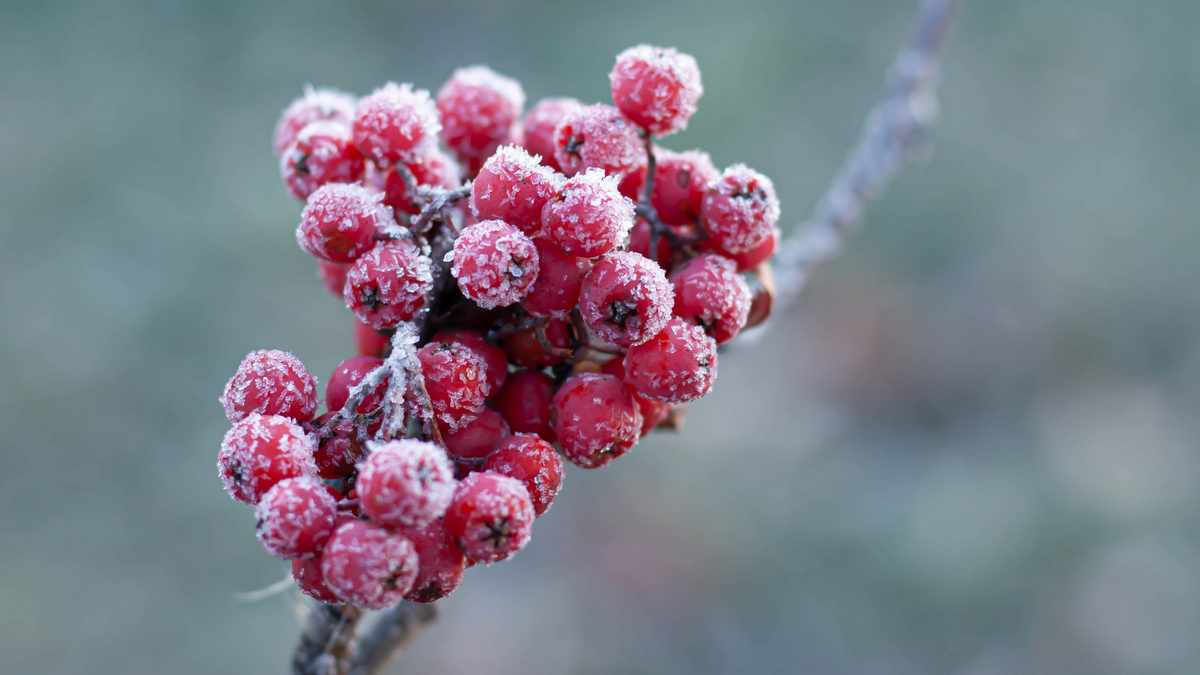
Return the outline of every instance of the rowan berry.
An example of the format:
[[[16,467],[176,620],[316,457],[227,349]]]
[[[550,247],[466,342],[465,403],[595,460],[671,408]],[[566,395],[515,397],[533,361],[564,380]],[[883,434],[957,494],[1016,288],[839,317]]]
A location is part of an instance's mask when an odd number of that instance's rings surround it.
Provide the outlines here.
[[[719,179],[710,184],[701,203],[702,224],[714,246],[731,255],[748,252],[770,237],[780,216],[780,209],[773,185],[770,179],[742,164],[735,164],[724,171]]]
[[[670,48],[640,45],[628,49],[617,56],[616,63],[610,74],[610,87],[614,105],[631,120],[655,135],[671,134],[685,128],[688,120],[697,108],[697,102],[703,91],[698,65],[693,57]]]
[[[443,514],[454,492],[455,484],[453,467],[442,448],[431,442],[409,439],[381,442],[367,442],[369,454],[359,465],[356,486],[364,513],[374,522],[389,527],[403,527],[424,524]]]
[[[675,403],[688,402],[701,397],[709,391],[717,375],[717,361],[716,342],[701,329],[678,318],[672,318],[661,332],[645,343],[630,347],[624,358],[626,380],[641,394],[658,400]]]
[[[343,419],[331,428],[327,428],[337,411],[330,411],[318,417],[314,423],[314,431],[318,431],[318,445],[314,452],[317,474],[322,478],[334,480],[347,477],[354,473],[356,463],[363,457],[364,449],[359,441],[357,428],[351,419]]]
[[[523,128],[524,146],[530,153],[541,157],[541,163],[555,170],[562,170],[555,157],[555,146],[554,135],[557,125],[566,114],[582,106],[578,100],[571,98],[545,98],[537,102],[524,117]]]
[[[487,458],[483,468],[521,481],[528,491],[536,515],[540,516],[548,509],[561,488],[564,472],[563,461],[551,445],[535,434],[516,434],[505,439]]]
[[[333,183],[321,186],[309,196],[296,232],[296,239],[301,249],[317,258],[337,263],[350,263],[371,249],[375,244],[377,234],[394,222],[391,208],[382,202],[382,194],[357,184]]]
[[[424,306],[426,294],[432,289],[432,274],[430,262],[411,241],[404,239],[379,245],[355,261],[348,273],[343,298],[346,304],[362,322],[378,329],[393,328],[402,322],[412,320]]]
[[[511,373],[504,385],[494,397],[491,404],[494,410],[501,414],[513,433],[534,433],[551,442],[555,440],[553,427],[550,421],[550,408],[555,392],[555,384],[551,378],[538,370],[526,369]]]
[[[751,293],[744,279],[736,271],[736,266],[731,260],[711,254],[695,257],[671,276],[675,297],[674,314],[698,326],[715,339],[718,345],[728,342],[746,325],[751,303]]]
[[[341,300],[345,283],[345,279],[349,269],[349,264],[331,262],[324,260],[318,260],[317,274],[324,287],[333,295],[337,298]]]
[[[490,343],[483,334],[469,329],[450,329],[440,331],[434,335],[431,342],[452,342],[461,344],[477,354],[484,361],[489,391],[493,394],[499,391],[508,374],[508,359],[503,349],[497,345]]]
[[[346,603],[367,609],[384,609],[395,605],[411,590],[418,572],[418,556],[412,544],[407,538],[370,523],[355,520],[341,524],[328,542],[321,557],[321,572],[325,586]]]
[[[625,347],[646,341],[659,332],[669,319],[674,300],[672,287],[661,267],[643,256],[630,252],[616,252],[597,262],[581,284],[580,307],[584,321],[595,335],[606,342]]]
[[[324,485],[313,478],[301,477],[284,479],[272,486],[263,496],[256,506],[256,536],[263,548],[272,556],[286,560],[309,556],[320,549],[333,533],[337,511],[337,502]]]
[[[635,126],[614,107],[602,103],[580,107],[570,111],[563,116],[555,130],[555,158],[565,174],[573,175],[589,168],[598,168],[609,174],[620,175],[636,168],[644,158],[642,143]]]
[[[541,326],[510,334],[503,339],[502,345],[510,361],[518,367],[540,367],[553,366],[566,360],[572,353],[578,339],[569,323],[563,319],[553,318]]]
[[[453,433],[474,419],[482,409],[491,392],[487,376],[487,367],[484,359],[468,347],[452,342],[430,342],[418,350],[417,355],[421,365],[425,388],[429,395],[436,419],[444,433]]]
[[[500,147],[484,163],[472,184],[471,207],[474,214],[479,220],[497,219],[513,225],[529,236],[535,236],[542,230],[541,213],[544,206],[561,188],[564,178],[548,167],[541,164],[525,150],[516,146],[506,145]]]
[[[584,277],[591,266],[591,261],[586,258],[566,254],[546,237],[540,237],[533,240],[538,252],[539,268],[536,280],[522,302],[522,307],[532,316],[562,316],[570,312],[578,303],[580,287]]]
[[[302,97],[295,99],[283,112],[276,126],[273,138],[273,147],[276,156],[281,156],[286,148],[296,139],[302,129],[310,123],[318,121],[327,121],[339,123],[349,128],[352,122],[357,99],[352,95],[333,89],[307,86]]]
[[[272,486],[284,479],[315,475],[316,469],[314,458],[315,443],[296,422],[286,417],[251,413],[241,419],[225,434],[218,456],[218,472],[224,488],[233,499],[255,505]]]
[[[386,355],[390,342],[388,336],[382,334],[374,328],[356,319],[354,319],[354,331],[356,348],[359,355],[382,358]]]
[[[524,91],[517,81],[499,74],[484,66],[474,66],[456,70],[439,91],[437,97],[437,107],[440,112],[443,125],[440,137],[447,148],[467,162],[478,161],[491,155],[500,144],[515,139],[525,99]]]
[[[488,471],[470,474],[460,482],[444,518],[447,533],[458,548],[473,562],[488,564],[509,558],[528,543],[536,515],[527,490],[519,480]]]
[[[267,415],[280,415],[301,422],[311,419],[317,407],[316,380],[299,359],[290,353],[279,350],[259,350],[248,353],[239,365],[235,373],[226,384],[220,400],[227,418],[232,424],[252,413]]]
[[[701,206],[707,187],[721,176],[708,154],[697,149],[678,153],[667,150],[659,149],[657,153],[655,175],[651,201],[660,220],[669,225],[694,224],[700,214]]]
[[[449,595],[461,584],[466,566],[466,560],[462,552],[451,540],[447,533],[443,520],[438,519],[421,526],[401,529],[400,533],[411,542],[419,558],[418,573],[411,589],[403,598],[412,602],[429,603]]]
[[[352,390],[370,373],[383,364],[383,359],[369,356],[354,356],[343,361],[336,367],[327,382],[325,391],[326,407],[331,411],[340,410],[346,403]],[[377,409],[382,403],[387,387],[387,381],[383,380],[372,392],[368,392],[357,406],[354,412],[361,414],[367,414]]]
[[[616,177],[606,175],[598,169],[589,169],[568,179],[542,210],[541,221],[546,235],[566,254],[584,257],[596,257],[625,244],[634,221],[634,205],[629,199],[620,194]]]
[[[447,453],[457,462],[470,464],[472,468],[477,468],[488,455],[504,438],[510,435],[511,431],[503,416],[495,410],[484,408],[474,420],[458,430],[443,437]]]
[[[437,110],[427,91],[413,88],[407,83],[400,85],[390,82],[358,101],[353,122],[353,142],[363,154],[382,166],[419,158],[435,141],[441,127]]]
[[[514,304],[526,295],[538,276],[538,253],[533,241],[516,227],[500,220],[485,220],[465,229],[456,240],[451,271],[462,293],[481,307],[488,309]]]
[[[603,364],[601,370],[604,373],[615,376],[623,382],[632,394],[642,416],[642,425],[639,435],[643,437],[652,431],[669,417],[674,407],[672,404],[652,399],[645,396],[632,387],[626,380],[623,358],[611,358]]]
[[[349,130],[345,125],[334,122],[317,121],[309,124],[303,128],[292,143],[288,145],[280,157],[280,170],[283,181],[290,193],[298,199],[304,200],[318,188],[328,183],[351,183],[363,177],[365,160],[353,143]]]
[[[585,373],[569,377],[555,394],[552,404],[552,413],[558,442],[568,460],[584,468],[599,468],[628,451],[639,439],[643,419],[632,394],[624,383],[609,374]]]

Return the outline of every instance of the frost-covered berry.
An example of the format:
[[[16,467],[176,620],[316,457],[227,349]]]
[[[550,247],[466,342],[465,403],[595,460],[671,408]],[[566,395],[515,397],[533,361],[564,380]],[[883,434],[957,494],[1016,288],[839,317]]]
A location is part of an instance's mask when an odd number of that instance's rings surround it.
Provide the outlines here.
[[[483,334],[469,329],[448,329],[440,331],[434,335],[431,342],[452,342],[460,344],[473,351],[483,359],[486,370],[486,378],[489,384],[489,388],[492,393],[497,392],[503,384],[508,374],[508,361],[504,350],[497,345],[490,343]]]
[[[344,419],[331,428],[326,428],[331,421],[336,412],[330,411],[317,418],[313,426],[320,431],[317,448],[314,452],[314,459],[316,463],[317,473],[321,478],[332,479],[346,478],[354,472],[356,464],[363,456],[364,450],[358,439],[358,431],[352,420]]]
[[[494,410],[484,408],[474,420],[457,431],[444,436],[446,451],[455,460],[461,462],[473,462],[474,468],[506,437],[510,435],[511,431],[503,416]]]
[[[643,395],[662,401],[677,403],[692,401],[708,393],[717,375],[717,359],[716,342],[701,329],[678,318],[673,318],[660,333],[647,342],[629,348],[624,361],[627,382]]]
[[[488,309],[512,304],[522,299],[536,280],[538,272],[538,253],[533,241],[516,227],[500,220],[485,220],[466,228],[455,241],[451,271],[462,293],[481,307]]]
[[[659,136],[676,132],[685,128],[688,120],[697,108],[697,102],[703,92],[699,68],[693,56],[671,49],[639,44],[620,53],[610,74],[610,87],[614,105],[632,121]]]
[[[524,147],[532,154],[540,156],[543,164],[555,170],[562,170],[555,158],[554,134],[558,124],[564,116],[582,105],[578,100],[571,98],[545,98],[537,102],[525,116],[523,124]]]
[[[699,326],[719,344],[727,343],[746,325],[751,303],[751,294],[748,286],[731,260],[716,255],[706,254],[693,259],[671,276],[675,298],[674,314],[689,322]]]
[[[411,439],[401,439],[381,443],[367,442],[370,453],[360,464],[356,485],[363,511],[373,522],[390,527],[405,527],[423,524],[441,516],[449,503],[455,488],[453,466],[442,449],[434,443]]]
[[[298,199],[304,200],[320,186],[330,183],[349,183],[360,179],[364,172],[365,160],[353,143],[349,130],[345,125],[335,122],[317,121],[309,124],[302,129],[293,142],[286,147],[280,158],[280,170],[283,181],[290,193]]]
[[[644,155],[641,140],[638,135],[636,127],[615,108],[604,103],[576,108],[564,115],[555,131],[555,159],[565,174],[573,175],[587,168],[598,168],[609,174],[622,174],[636,168]]]
[[[471,473],[460,482],[444,518],[446,530],[454,543],[471,561],[488,564],[509,558],[528,543],[536,515],[527,490],[519,480],[491,472]]]
[[[350,263],[375,246],[375,237],[386,226],[394,222],[391,209],[383,203],[381,194],[357,184],[332,183],[320,187],[309,196],[296,232],[297,241],[302,250],[317,258],[337,263]]]
[[[430,146],[434,143],[440,128],[437,110],[427,91],[413,88],[407,83],[399,85],[390,82],[358,101],[353,122],[353,142],[364,155],[382,165],[417,159]]]
[[[637,404],[628,388],[617,378],[608,374],[585,373],[570,377],[559,389],[552,402],[554,425],[559,444],[568,460],[583,468],[599,468],[628,451],[640,437],[642,418]]]
[[[318,121],[330,121],[338,123],[350,128],[357,100],[354,96],[334,89],[305,86],[304,95],[292,101],[282,114],[277,124],[273,137],[273,145],[276,156],[281,156],[286,148],[296,139],[302,129],[310,123]]]
[[[441,138],[446,147],[462,159],[478,161],[492,154],[500,144],[513,139],[514,132],[520,131],[518,125],[526,96],[518,81],[499,74],[484,66],[472,66],[456,70],[438,92],[437,105],[443,124]]]
[[[455,342],[430,342],[417,351],[425,386],[429,395],[436,419],[444,433],[452,433],[474,419],[483,408],[486,400],[491,394],[485,361],[471,349]]]
[[[669,417],[675,405],[646,397],[631,386],[626,380],[623,358],[613,358],[603,364],[601,371],[621,379],[632,394],[637,404],[642,417],[642,424],[640,436],[644,436],[652,431]]]
[[[354,356],[343,361],[336,367],[327,382],[325,391],[326,407],[331,411],[338,411],[346,404],[352,389],[356,386],[370,373],[383,364],[382,358],[368,356]],[[387,387],[386,379],[372,391],[368,393],[357,406],[355,412],[366,415],[377,409],[382,403]]]
[[[589,169],[566,180],[559,192],[542,209],[541,222],[546,235],[564,252],[570,255],[585,257],[596,257],[624,244],[634,221],[634,203],[619,193],[616,176],[606,176],[600,169]]]
[[[483,468],[521,481],[528,491],[536,514],[540,516],[548,509],[561,488],[564,472],[563,461],[551,445],[534,434],[516,434],[506,439],[488,456]]]
[[[418,572],[418,556],[411,542],[403,536],[363,521],[350,521],[340,525],[328,542],[321,557],[321,572],[326,586],[345,602],[366,609],[384,609],[395,605],[411,590]]]
[[[417,554],[419,562],[418,573],[411,589],[404,597],[409,601],[427,603],[437,600],[450,594],[461,584],[466,566],[466,560],[461,550],[450,540],[442,520],[438,519],[422,526],[402,529],[401,534],[411,542]]]
[[[651,202],[661,220],[668,225],[681,225],[694,223],[700,215],[702,201],[708,185],[719,178],[720,173],[714,166],[708,153],[698,150],[680,152],[658,149],[656,160],[655,180],[652,191]]]
[[[280,559],[289,560],[308,556],[319,550],[333,533],[337,514],[337,502],[325,486],[312,477],[283,479],[268,490],[256,506],[256,535],[259,542],[270,555]]]
[[[315,443],[296,422],[286,417],[251,413],[240,420],[225,434],[218,456],[217,466],[224,489],[233,499],[251,504],[257,503],[272,486],[284,479],[315,475],[316,469],[313,457]]]
[[[484,162],[472,185],[471,200],[472,211],[479,220],[498,219],[515,226],[530,236],[536,236],[542,229],[541,214],[543,207],[557,192],[562,184],[563,178],[518,146],[506,145],[501,147]]]
[[[744,253],[753,249],[771,236],[780,216],[780,206],[770,179],[742,164],[735,164],[724,171],[718,180],[709,185],[701,205],[702,223],[713,245],[722,251],[732,254]]]
[[[670,317],[674,301],[672,287],[661,267],[641,255],[629,252],[616,252],[597,262],[585,278],[581,287],[580,306],[584,321],[597,337],[609,343],[625,347],[646,341],[660,331]]]
[[[581,283],[592,263],[589,259],[566,254],[546,237],[539,237],[533,240],[538,252],[539,269],[536,281],[522,302],[522,307],[533,316],[562,316],[568,313],[577,305]]]
[[[702,245],[702,248],[715,251],[729,257],[736,265],[737,271],[742,272],[752,270],[762,263],[768,261],[776,252],[781,234],[777,226],[772,229],[770,236],[753,248],[746,252],[733,254],[724,253],[710,241],[706,240]]]
[[[350,265],[342,263],[335,263],[324,260],[318,260],[317,274],[324,287],[333,295],[337,298],[341,299],[347,273]]]
[[[347,276],[343,297],[346,304],[362,322],[378,329],[393,328],[400,323],[414,318],[424,305],[426,295],[432,288],[431,263],[410,240],[402,239],[377,246],[354,262]]]
[[[511,362],[520,367],[541,367],[552,366],[562,362],[571,355],[577,339],[570,324],[565,319],[553,318],[540,328],[532,328],[510,334],[504,338],[502,345]]]
[[[291,560],[291,574],[299,589],[303,594],[320,602],[328,604],[343,604],[343,600],[326,585],[321,570],[321,556],[311,557]]]
[[[389,338],[373,328],[355,319],[354,324],[354,332],[356,348],[359,355],[382,358],[385,354],[390,343]],[[342,296],[340,290],[338,296]]]
[[[505,384],[494,397],[491,404],[493,409],[502,415],[513,433],[533,433],[552,443],[555,439],[550,413],[550,408],[556,388],[554,382],[550,377],[538,370],[526,369],[510,374]]]
[[[317,405],[316,380],[299,359],[290,353],[279,350],[260,350],[251,352],[243,359],[235,373],[227,383],[220,400],[228,420],[232,423],[240,420],[252,413],[267,415],[281,415],[300,422],[311,420]]]

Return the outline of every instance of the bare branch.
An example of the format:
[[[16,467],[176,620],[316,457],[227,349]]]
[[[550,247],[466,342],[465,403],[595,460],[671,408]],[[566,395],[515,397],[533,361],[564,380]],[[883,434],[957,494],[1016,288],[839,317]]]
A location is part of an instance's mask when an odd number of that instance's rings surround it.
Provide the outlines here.
[[[362,615],[362,609],[350,606],[339,606],[324,604],[314,604],[309,611],[301,637],[293,658],[293,675],[345,675],[349,668],[349,651],[357,624]]]
[[[431,604],[423,604],[403,602],[395,607],[382,613],[361,638],[356,646],[351,661],[349,675],[373,675],[379,672],[393,654],[405,645],[423,628],[436,618],[436,608]]]

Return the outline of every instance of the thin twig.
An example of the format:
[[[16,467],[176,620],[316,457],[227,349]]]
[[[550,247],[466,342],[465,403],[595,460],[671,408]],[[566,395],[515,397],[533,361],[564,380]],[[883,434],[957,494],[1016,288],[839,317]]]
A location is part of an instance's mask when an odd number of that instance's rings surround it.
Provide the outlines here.
[[[431,604],[423,604],[403,602],[395,607],[382,613],[359,640],[353,653],[349,675],[373,675],[379,672],[391,656],[408,642],[423,628],[436,618],[436,608]]]

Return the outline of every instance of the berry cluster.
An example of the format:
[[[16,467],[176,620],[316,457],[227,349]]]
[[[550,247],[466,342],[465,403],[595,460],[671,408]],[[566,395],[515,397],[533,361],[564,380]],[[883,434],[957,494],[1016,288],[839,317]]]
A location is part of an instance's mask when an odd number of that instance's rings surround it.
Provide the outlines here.
[[[525,96],[519,83],[480,66],[458,70],[437,94],[392,82],[359,99],[333,90],[310,89],[285,110],[273,138],[284,184],[304,205],[296,235],[299,246],[318,260],[320,279],[354,313],[357,354],[337,365],[320,394],[316,379],[294,355],[276,350],[253,351],[242,362],[220,398],[231,424],[217,456],[220,477],[230,497],[255,506],[258,540],[269,554],[290,561],[298,588],[318,601],[378,609],[406,600],[429,603],[455,590],[470,565],[505,560],[529,542],[533,521],[550,507],[562,484],[565,459],[585,469],[606,466],[654,429],[676,425],[681,405],[706,395],[717,376],[717,348],[766,315],[770,258],[778,241],[779,205],[770,179],[739,163],[719,172],[706,152],[664,150],[653,139],[684,129],[703,91],[695,59],[671,49],[639,45],[620,54],[610,74],[612,106],[550,97],[523,114]]]

